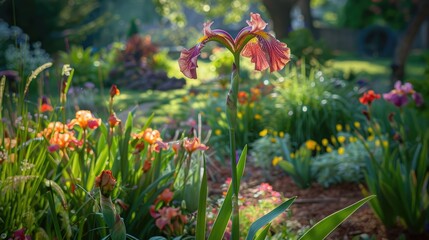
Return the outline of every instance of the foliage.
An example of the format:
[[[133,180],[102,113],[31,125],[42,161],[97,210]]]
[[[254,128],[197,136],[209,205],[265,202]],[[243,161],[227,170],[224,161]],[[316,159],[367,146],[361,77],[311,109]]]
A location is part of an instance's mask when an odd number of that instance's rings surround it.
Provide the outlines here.
[[[273,113],[263,119],[267,128],[276,131],[282,131],[290,135],[292,147],[295,149],[308,139],[312,139],[318,142],[323,138],[331,136],[335,129],[336,123],[346,123],[351,121],[355,113],[350,111],[353,107],[355,103],[349,99],[357,93],[343,81],[339,79],[326,77],[322,72],[311,67],[307,76],[306,72],[306,68],[303,63],[299,69],[296,67],[291,67],[288,73],[276,75],[276,80],[272,81],[274,87],[272,97],[263,107],[268,112]]]
[[[303,59],[307,62],[313,67],[317,67],[320,65],[324,65],[329,60],[333,58],[331,51],[322,40],[315,40],[310,31],[310,30],[304,28],[302,29],[298,29],[290,32],[288,36],[285,40],[290,46],[294,46],[293,56],[294,55],[296,59]]]
[[[0,69],[13,70],[26,77],[30,75],[32,70],[45,63],[51,61],[50,57],[41,46],[40,42],[31,43],[29,37],[19,27],[13,26],[10,27],[6,22],[0,20]]]
[[[202,14],[209,18],[215,18],[213,17],[223,16],[225,23],[236,23],[242,20],[243,16],[248,12],[252,1],[236,1],[232,2],[223,0],[215,3],[211,1],[197,1],[193,0],[179,1],[166,1],[156,0],[155,3],[157,11],[163,16],[180,27],[184,27],[187,22],[187,18],[185,13],[185,9],[188,8],[192,9],[198,13]]]
[[[84,48],[80,46],[73,45],[68,52],[59,52],[59,62],[65,64],[70,64],[76,71],[74,78],[73,85],[81,86],[87,83],[97,83],[101,82],[106,79],[109,68],[105,61],[102,57],[103,53],[95,53],[93,48]]]
[[[372,193],[377,194],[377,198],[370,203],[374,211],[384,224],[388,227],[393,227],[398,223],[410,232],[415,233],[422,233],[428,221],[429,211],[428,205],[427,180],[429,176],[427,171],[429,162],[428,155],[429,134],[427,124],[414,109],[408,109],[403,105],[399,106],[387,115],[382,116],[381,118],[375,116],[371,104],[369,104],[367,114],[368,123],[374,130],[374,137],[381,140],[385,135],[389,144],[383,144],[382,156],[378,159],[374,154],[375,149],[365,145],[367,151],[370,157],[366,163],[366,171],[365,178],[367,186],[364,193],[368,194]],[[404,85],[402,90],[410,90],[411,85]],[[391,101],[388,94],[384,94],[384,98],[388,101]],[[362,134],[357,131],[357,136],[362,140]],[[379,104],[387,105],[386,101]]]
[[[282,144],[285,144],[286,146],[290,146],[290,137],[287,133],[286,135],[282,132],[279,133],[275,132],[271,133],[270,134],[268,130],[264,130],[260,132],[262,136],[250,144],[252,150],[251,154],[252,158],[251,158],[254,162],[256,166],[266,169],[269,169],[272,164],[272,160],[283,155]]]
[[[279,160],[278,157],[273,160],[273,165],[279,165],[294,181],[300,188],[309,188],[315,177],[314,176],[311,170],[311,168],[313,161],[312,156],[313,152],[319,151],[317,143],[313,140],[309,140],[294,152],[291,152],[290,147],[284,141],[280,141],[281,143],[282,155]]]
[[[109,74],[109,84],[116,84],[121,87],[133,89],[146,90],[152,89],[161,90],[167,90],[181,88],[185,83],[185,79],[169,78],[166,73],[167,69],[162,68],[167,65],[167,53],[156,55],[159,51],[159,49],[157,45],[153,43],[150,36],[142,36],[137,34],[130,37],[127,41],[123,49],[117,50],[115,62],[115,67],[112,68]]]
[[[162,199],[166,207],[177,209],[181,202],[174,202],[180,195],[168,197],[168,203],[163,193],[166,189],[179,193],[186,184],[187,178],[194,179],[194,174],[199,175],[199,171],[189,171],[189,166],[197,166],[202,157],[197,150],[202,148],[203,144],[197,145],[192,143],[196,138],[183,136],[169,143],[163,142],[159,132],[149,128],[151,117],[140,130],[133,127],[133,117],[131,113],[123,125],[113,110],[113,98],[120,93],[112,88],[110,95],[110,118],[103,123],[101,119],[94,117],[90,111],[77,111],[76,118],[65,124],[66,112],[61,110],[53,112],[54,109],[63,109],[66,104],[66,89],[61,90],[61,106],[51,106],[47,100],[38,103],[36,109],[24,101],[24,94],[19,94],[13,102],[19,105],[12,108],[10,104],[0,113],[10,117],[14,111],[19,114],[16,119],[9,119],[1,128],[2,135],[1,139],[0,185],[4,193],[0,198],[0,218],[3,223],[0,231],[8,236],[21,229],[31,236],[43,235],[49,238],[101,238],[107,236],[106,226],[100,215],[100,209],[108,205],[115,208],[123,219],[128,233],[142,238],[155,234],[165,233],[162,227],[153,228],[153,224],[166,219],[161,209],[154,209],[161,214],[161,220],[156,213],[152,216],[149,211],[152,205],[157,205]],[[103,200],[100,207],[94,184],[95,178],[103,169],[111,169],[119,186],[112,191],[114,206]],[[73,75],[66,67],[63,74],[63,86],[69,86]],[[184,219],[181,223],[183,228],[190,222]],[[166,147],[175,144],[175,150]],[[185,234],[185,230],[177,234]],[[194,180],[193,184],[200,185]],[[183,212],[186,208],[181,207]]]
[[[312,171],[315,176],[318,183],[325,187],[338,183],[349,182],[360,183],[364,178],[365,164],[370,155],[364,150],[366,150],[365,146],[377,150],[373,153],[375,158],[381,157],[381,145],[386,143],[386,141],[375,140],[373,136],[371,135],[365,139],[363,143],[356,140],[358,139],[348,132],[342,132],[335,138],[333,138],[335,144],[329,143],[327,139],[321,141],[327,143],[324,147],[326,152],[316,156],[313,160],[312,167]]]
[[[408,0],[404,1],[390,1],[384,0],[380,1],[362,0],[348,0],[344,7],[341,22],[344,27],[361,28],[374,24],[388,25],[397,29],[402,29],[412,16],[413,9],[415,6],[415,1]]]

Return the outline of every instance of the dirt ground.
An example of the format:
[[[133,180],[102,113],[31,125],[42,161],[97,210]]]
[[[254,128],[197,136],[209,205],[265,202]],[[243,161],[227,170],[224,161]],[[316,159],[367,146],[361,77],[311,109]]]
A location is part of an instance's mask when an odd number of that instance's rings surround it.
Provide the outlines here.
[[[325,188],[318,184],[313,184],[309,189],[301,189],[296,186],[290,177],[280,170],[265,171],[255,167],[251,164],[247,164],[241,185],[240,193],[245,198],[251,198],[253,195],[246,196],[246,193],[257,187],[261,183],[265,182],[271,184],[274,191],[280,192],[283,196],[288,197],[296,196],[298,197],[292,205],[290,209],[291,213],[291,218],[298,221],[301,225],[306,226],[312,225],[327,216],[363,198],[360,188],[364,186],[353,183],[345,183]],[[399,228],[387,230],[373,212],[369,205],[365,204],[335,230],[327,239],[334,240],[362,239],[367,239],[386,240],[402,239],[399,236],[405,232]],[[230,169],[226,166],[222,166],[218,164],[212,164],[209,167],[209,194],[221,194],[220,187],[230,175]],[[405,235],[405,239],[416,240],[429,240],[429,235],[419,236],[415,236]]]

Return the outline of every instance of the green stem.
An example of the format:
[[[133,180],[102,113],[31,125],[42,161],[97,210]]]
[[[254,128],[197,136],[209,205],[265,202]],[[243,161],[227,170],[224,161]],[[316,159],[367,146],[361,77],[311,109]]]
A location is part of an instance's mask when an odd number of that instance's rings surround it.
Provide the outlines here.
[[[229,126],[230,142],[230,155],[232,175],[232,183],[233,190],[232,205],[233,209],[232,218],[232,240],[239,240],[239,212],[238,199],[239,185],[237,180],[236,153],[236,140],[235,135],[237,123],[237,100],[239,84],[239,55],[234,54],[234,62],[233,69],[231,77],[231,84],[229,92],[227,97],[226,110],[228,121]]]

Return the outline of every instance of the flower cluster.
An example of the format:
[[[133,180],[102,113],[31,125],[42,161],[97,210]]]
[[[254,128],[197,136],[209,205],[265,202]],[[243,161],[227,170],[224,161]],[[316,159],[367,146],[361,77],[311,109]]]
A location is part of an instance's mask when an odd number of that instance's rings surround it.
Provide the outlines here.
[[[167,188],[159,195],[155,201],[155,204],[150,207],[150,215],[155,219],[155,224],[162,232],[168,236],[179,236],[183,234],[185,224],[188,222],[187,215],[182,214],[180,208],[177,208],[170,206],[170,202],[172,201],[174,193],[169,189]]]
[[[78,141],[74,135],[74,132],[69,130],[66,125],[60,122],[50,122],[44,130],[37,134],[38,137],[43,137],[48,140],[50,145],[47,149],[51,152],[54,152],[58,150],[71,149],[82,146],[82,141]]]

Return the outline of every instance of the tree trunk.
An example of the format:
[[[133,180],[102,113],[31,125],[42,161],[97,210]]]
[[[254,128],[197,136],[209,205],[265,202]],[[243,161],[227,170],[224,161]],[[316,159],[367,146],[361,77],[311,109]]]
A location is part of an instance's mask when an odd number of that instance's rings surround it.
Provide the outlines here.
[[[272,28],[276,35],[276,38],[281,40],[287,37],[290,30],[292,29],[291,24],[291,11],[294,6],[298,0],[262,0],[262,2],[266,8],[271,18],[273,24]]]
[[[399,43],[396,48],[395,55],[392,66],[392,72],[391,81],[392,85],[398,80],[403,80],[405,76],[405,64],[410,51],[414,40],[423,22],[429,14],[429,1],[425,0],[420,0],[417,12],[415,16],[412,20],[408,26],[406,31],[404,35]]]
[[[318,39],[318,35],[316,30],[314,26],[313,16],[311,11],[310,0],[299,0],[299,4],[298,2],[302,15],[303,15],[305,28],[309,29],[315,39]]]

